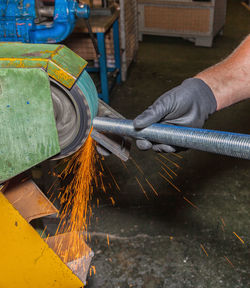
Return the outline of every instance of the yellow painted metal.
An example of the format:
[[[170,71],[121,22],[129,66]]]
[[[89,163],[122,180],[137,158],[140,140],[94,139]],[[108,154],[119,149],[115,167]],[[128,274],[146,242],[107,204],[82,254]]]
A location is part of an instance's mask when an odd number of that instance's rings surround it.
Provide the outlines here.
[[[48,246],[34,229],[25,220],[13,206],[9,202],[0,191],[0,209],[1,213],[0,222],[0,256],[1,254],[0,269],[1,276],[0,279],[0,287],[3,288],[77,288],[83,287],[83,283],[80,280],[61,260]]]

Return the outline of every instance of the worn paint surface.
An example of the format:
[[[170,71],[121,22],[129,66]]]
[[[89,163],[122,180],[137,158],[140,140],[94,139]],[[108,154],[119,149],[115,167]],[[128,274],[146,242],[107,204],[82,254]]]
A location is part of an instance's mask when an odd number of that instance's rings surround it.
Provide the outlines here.
[[[53,17],[53,21],[42,21],[39,11],[39,7],[36,0],[0,0],[0,41],[9,42],[38,43],[59,43],[66,39],[73,30],[76,22],[77,18],[83,18],[88,19],[90,11],[88,5],[82,5],[75,0],[58,0],[54,1],[54,6],[52,11],[49,9],[53,7],[44,7],[49,13]]]
[[[60,150],[55,120],[48,76],[42,69],[22,69],[10,68],[8,69],[0,69],[0,129],[1,133],[0,142],[0,183],[59,153]]]
[[[41,68],[47,71],[48,75],[66,87],[70,89],[86,66],[87,62],[68,48],[62,45],[34,44],[12,43],[8,43],[2,42],[0,45],[0,68]]]
[[[0,205],[1,209],[0,226],[0,231],[1,235],[0,240],[0,251],[1,257],[0,268],[1,272],[0,283],[0,287],[17,288],[15,287],[35,288],[78,288],[83,287],[83,284],[78,277],[73,274],[73,273],[49,247],[34,229],[25,220],[19,213],[0,192]]]

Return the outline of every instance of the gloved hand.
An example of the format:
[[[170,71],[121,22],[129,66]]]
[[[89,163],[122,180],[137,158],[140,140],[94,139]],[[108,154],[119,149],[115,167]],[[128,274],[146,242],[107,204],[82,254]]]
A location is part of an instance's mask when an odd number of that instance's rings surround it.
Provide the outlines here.
[[[154,123],[161,123],[177,125],[190,127],[201,128],[208,116],[216,111],[217,103],[214,94],[210,88],[203,80],[196,78],[189,78],[180,85],[165,93],[160,97],[149,107],[141,114],[134,119],[133,124],[136,129],[141,129],[149,126]],[[137,147],[141,150],[147,150],[152,148],[154,151],[161,152],[176,152],[176,147],[166,145],[162,144],[152,143],[146,140],[136,140]]]

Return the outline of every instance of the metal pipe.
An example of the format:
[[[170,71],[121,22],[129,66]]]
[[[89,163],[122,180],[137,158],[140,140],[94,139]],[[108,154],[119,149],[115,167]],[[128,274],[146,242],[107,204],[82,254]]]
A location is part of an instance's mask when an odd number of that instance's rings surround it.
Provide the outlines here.
[[[162,124],[154,124],[142,130],[135,130],[133,124],[132,120],[120,119],[114,119],[102,117],[96,117],[93,121],[93,127],[99,131],[119,135],[132,137],[138,139],[146,139],[153,142],[176,146],[210,152],[225,155],[246,159],[250,159],[250,135],[219,131],[194,128],[185,127]]]
[[[69,22],[70,23],[64,22],[54,21],[52,25],[52,22],[47,25],[39,25],[39,29],[32,30],[30,31],[31,41],[33,43],[57,43],[62,41],[67,38],[67,36],[71,33],[74,26]]]

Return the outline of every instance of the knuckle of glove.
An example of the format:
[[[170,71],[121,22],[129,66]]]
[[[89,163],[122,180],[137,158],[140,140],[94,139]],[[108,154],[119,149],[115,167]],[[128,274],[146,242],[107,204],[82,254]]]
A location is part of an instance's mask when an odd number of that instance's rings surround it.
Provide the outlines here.
[[[162,144],[155,144],[152,149],[156,152],[171,153],[173,153],[177,150],[173,147],[168,145]]]
[[[142,151],[148,150],[152,148],[152,143],[150,141],[146,140],[136,140],[136,144],[139,150],[144,150]]]

